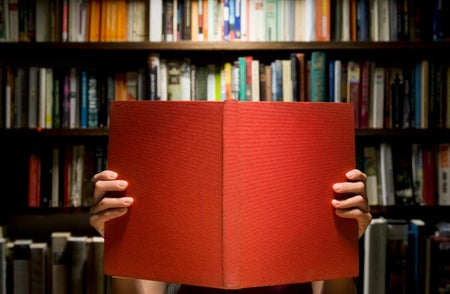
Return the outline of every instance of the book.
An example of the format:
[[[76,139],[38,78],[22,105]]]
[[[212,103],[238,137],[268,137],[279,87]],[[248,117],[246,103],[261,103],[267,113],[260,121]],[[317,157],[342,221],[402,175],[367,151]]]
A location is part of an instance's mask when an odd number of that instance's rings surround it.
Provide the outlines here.
[[[370,115],[369,126],[372,128],[383,128],[384,124],[384,110],[385,104],[384,106],[385,100],[385,72],[384,68],[380,67],[375,67],[372,77],[371,89],[372,93],[371,98],[371,102],[369,107],[370,109]]]
[[[438,173],[438,197],[437,201],[438,205],[450,205],[450,184],[449,186],[450,180],[450,144],[446,143],[441,143],[438,147],[437,171]]]
[[[385,293],[386,269],[387,234],[387,220],[382,217],[373,219],[367,228],[363,237],[364,246],[363,285],[363,294],[380,294]]]
[[[323,52],[315,51],[311,53],[311,102],[326,102],[326,54]]]
[[[47,284],[48,262],[48,255],[49,253],[48,248],[48,244],[45,242],[34,242],[30,244],[30,285],[31,293],[42,294],[48,293],[49,289]]]
[[[345,180],[344,173],[355,166],[353,111],[351,105],[343,103],[255,102],[240,102],[233,99],[222,102],[203,101],[179,102],[145,101],[113,101],[111,107],[108,167],[117,172],[131,183],[127,193],[136,197],[136,203],[125,216],[106,223],[104,268],[107,275],[148,279],[219,288],[240,288],[356,276],[358,272],[358,241],[356,221],[336,217],[330,203],[334,196],[330,185]],[[317,146],[334,146],[337,153],[319,148]],[[316,125],[315,129],[298,127],[300,125]],[[314,271],[304,271],[313,264]],[[132,116],[135,124],[126,123]],[[307,206],[303,199],[308,196]],[[308,198],[312,192],[316,197]]]
[[[367,175],[366,188],[367,199],[369,205],[378,205],[379,203],[378,195],[379,195],[378,191],[379,173],[378,163],[379,161],[378,156],[378,152],[375,146],[364,146],[363,150],[364,156],[364,171]]]
[[[65,260],[65,253],[68,239],[71,234],[70,232],[51,232],[51,241],[50,246],[52,254],[51,259],[51,267],[52,279],[51,277],[52,285],[52,293],[69,293],[68,282],[68,272],[67,263]]]
[[[70,289],[70,293],[77,294],[81,294],[85,293],[86,285],[86,279],[87,245],[87,236],[69,236],[67,239],[66,252],[67,256],[68,276],[68,288]]]
[[[87,238],[86,265],[86,294],[105,294],[105,288],[106,278],[103,272],[103,265],[104,243],[104,237],[95,236]]]
[[[408,271],[407,275],[407,293],[413,293],[420,294],[425,292],[425,249],[426,241],[425,222],[421,219],[411,219],[409,222],[409,230],[407,267]]]
[[[8,240],[2,236],[4,235],[0,235],[0,293],[3,294],[7,294],[7,244]]]
[[[31,264],[30,245],[34,242],[30,239],[16,239],[13,244],[13,262],[12,266],[13,270],[13,283],[14,293],[30,293],[30,285],[31,277],[30,272]]]
[[[379,148],[380,150],[380,158],[379,162],[380,164],[379,172],[380,176],[380,205],[386,206],[391,205],[395,205],[395,197],[394,178],[393,165],[392,152],[392,148],[390,143],[381,143]]]
[[[450,258],[450,236],[442,235],[426,236],[425,247],[425,294],[440,293],[444,293],[450,287],[448,279],[450,274],[449,270]]]
[[[407,277],[407,253],[409,248],[408,239],[408,235],[409,225],[407,220],[401,219],[388,219],[387,228],[388,226],[387,248],[386,257],[386,287],[393,293],[406,293]]]

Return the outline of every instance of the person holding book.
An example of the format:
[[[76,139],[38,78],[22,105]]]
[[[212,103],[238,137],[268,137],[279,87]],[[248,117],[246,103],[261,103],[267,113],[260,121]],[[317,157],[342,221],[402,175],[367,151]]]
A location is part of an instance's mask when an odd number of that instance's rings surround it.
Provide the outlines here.
[[[120,293],[176,293],[184,294],[193,293],[256,293],[331,293],[335,294],[344,293],[356,293],[354,282],[352,277],[333,280],[317,281],[306,284],[302,284],[267,287],[232,290],[213,289],[189,286],[172,285],[165,282],[114,277],[112,281],[113,293]],[[95,186],[90,214],[90,223],[103,237],[105,222],[123,216],[133,203],[133,197],[108,197],[108,192],[119,192],[127,189],[128,182],[124,180],[119,180],[117,172],[106,170],[95,174],[93,178]],[[372,219],[365,191],[366,175],[358,169],[354,169],[346,173],[347,182],[333,184],[333,191],[340,195],[351,195],[346,199],[333,199],[331,204],[335,209],[336,214],[341,217],[355,219],[358,224],[358,237],[362,236]]]

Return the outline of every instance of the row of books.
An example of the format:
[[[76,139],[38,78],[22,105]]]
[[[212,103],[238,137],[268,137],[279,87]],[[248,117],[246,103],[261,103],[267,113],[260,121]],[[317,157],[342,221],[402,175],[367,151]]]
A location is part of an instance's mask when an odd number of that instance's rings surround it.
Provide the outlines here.
[[[36,241],[32,239],[9,239],[5,237],[0,237],[0,294],[13,293],[34,293],[38,294],[53,293],[105,294],[110,292],[110,277],[103,275],[103,256],[104,238],[97,236],[76,236],[68,232],[52,232],[50,242]]]
[[[449,223],[438,223],[435,228],[420,219],[387,219],[380,217],[372,220],[363,237],[364,246],[363,269],[363,294],[395,293],[427,294],[436,293],[447,293],[450,287],[448,278],[450,274],[450,237],[448,233]]]
[[[428,60],[414,61],[407,65],[395,66],[385,66],[367,59],[350,60],[328,59],[325,52],[315,51],[309,55],[299,52],[291,53],[289,58],[272,60],[265,63],[252,56],[242,56],[233,61],[219,64],[196,64],[188,58],[167,59],[156,53],[150,53],[146,65],[127,71],[113,72],[100,69],[89,69],[73,67],[64,70],[40,67],[6,67],[1,70],[0,115],[1,121],[0,128],[93,128],[108,126],[109,101],[116,100],[205,100],[222,101],[226,99],[236,99],[242,101],[278,101],[347,102],[355,104],[355,127],[360,128],[450,128],[450,64]]]
[[[28,207],[90,207],[93,193],[93,183],[91,180],[94,174],[106,169],[106,147],[102,146],[68,145],[63,147],[56,147],[49,149],[38,150],[30,155],[28,169]]]
[[[361,169],[367,174],[367,183],[366,188],[369,205],[380,205],[384,206],[393,205],[438,205],[445,206],[450,205],[450,168],[448,163],[450,162],[450,144],[446,143],[442,143],[435,145],[431,144],[419,143],[383,143],[376,145],[367,145],[360,148],[358,161]]]
[[[17,0],[1,0],[0,40],[11,42],[23,41],[28,42],[68,41],[73,42],[122,41],[179,41],[183,40],[200,41],[352,41],[406,41],[445,40],[449,38],[450,30],[445,14],[449,12],[450,6],[444,1],[433,1],[429,3],[402,0],[392,1],[385,0],[377,1],[364,0],[360,1],[314,0],[153,0],[79,0],[75,1],[61,0],[43,0],[39,1]]]

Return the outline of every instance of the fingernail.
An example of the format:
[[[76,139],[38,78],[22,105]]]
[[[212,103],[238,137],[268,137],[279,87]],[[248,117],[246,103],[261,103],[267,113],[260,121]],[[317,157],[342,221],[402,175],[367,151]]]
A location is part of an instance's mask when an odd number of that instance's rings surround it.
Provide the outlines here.
[[[125,197],[124,196],[123,201],[125,204],[129,204],[133,202],[133,198],[129,197]]]
[[[335,206],[340,204],[340,201],[336,200],[337,199],[332,199],[332,204],[335,205]]]
[[[117,177],[117,173],[111,171],[111,172],[108,173],[108,177],[112,179],[116,178]]]
[[[127,184],[127,182],[125,181],[118,181],[118,187],[123,188],[125,188]]]
[[[339,191],[343,189],[341,188],[343,188],[341,184],[335,184],[334,183],[333,188],[335,191]]]
[[[354,172],[352,171],[348,171],[350,172],[347,172],[346,176],[350,178],[352,178],[354,176]]]

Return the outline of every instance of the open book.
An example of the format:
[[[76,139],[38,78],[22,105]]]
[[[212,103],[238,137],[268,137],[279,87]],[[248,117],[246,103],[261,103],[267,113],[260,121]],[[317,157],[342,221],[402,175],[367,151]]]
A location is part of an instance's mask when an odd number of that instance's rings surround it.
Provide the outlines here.
[[[193,101],[115,101],[111,103],[108,167],[129,182],[128,195],[136,199],[126,215],[106,223],[104,268],[107,275],[148,279],[219,288],[242,288],[358,276],[358,231],[356,221],[337,217],[331,205],[333,197],[332,184],[345,181],[345,173],[355,167],[353,105],[342,103],[277,102],[242,102],[228,100],[223,102]]]

